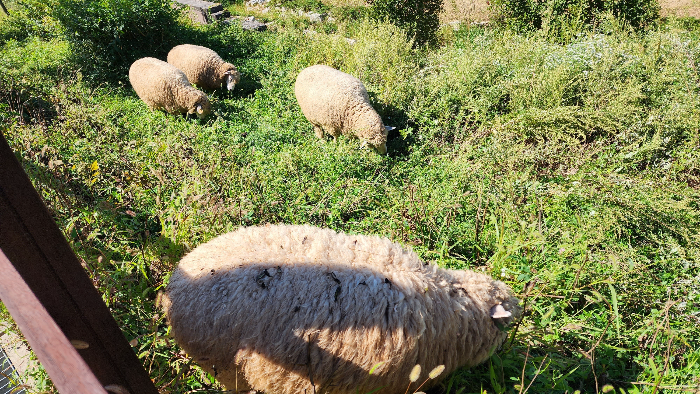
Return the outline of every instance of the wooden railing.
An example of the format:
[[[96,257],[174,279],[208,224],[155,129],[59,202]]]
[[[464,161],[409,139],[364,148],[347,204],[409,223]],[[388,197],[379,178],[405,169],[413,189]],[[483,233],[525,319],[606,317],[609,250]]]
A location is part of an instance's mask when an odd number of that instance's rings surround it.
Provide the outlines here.
[[[19,163],[4,137],[0,133],[0,297],[59,391],[66,394],[80,394],[113,392],[119,394],[157,394],[158,392],[97,291]]]

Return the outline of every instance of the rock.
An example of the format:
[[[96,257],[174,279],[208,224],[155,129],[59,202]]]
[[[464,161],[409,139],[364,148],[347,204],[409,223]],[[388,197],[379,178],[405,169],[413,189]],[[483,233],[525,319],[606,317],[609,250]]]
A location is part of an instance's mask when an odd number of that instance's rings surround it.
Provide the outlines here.
[[[446,24],[450,26],[455,30],[459,30],[461,26],[461,22],[459,21],[451,21],[453,22],[449,22]]]
[[[241,26],[243,30],[261,31],[265,31],[267,29],[267,25],[257,20],[252,16],[246,18],[241,22]]]
[[[271,0],[247,0],[245,4],[249,7],[259,6],[263,6],[267,5],[270,1]]]
[[[175,0],[180,4],[188,6],[190,19],[195,23],[208,24],[218,20],[222,20],[230,16],[229,12],[223,8],[222,4],[199,0]]]
[[[327,14],[323,14],[311,12],[307,14],[308,17],[312,23],[322,23],[325,18],[326,20]]]

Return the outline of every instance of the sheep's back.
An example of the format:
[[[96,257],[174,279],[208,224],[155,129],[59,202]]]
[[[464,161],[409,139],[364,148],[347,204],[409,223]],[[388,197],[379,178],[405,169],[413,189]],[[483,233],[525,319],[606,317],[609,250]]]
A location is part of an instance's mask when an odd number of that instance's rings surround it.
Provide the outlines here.
[[[286,386],[297,380],[294,390],[309,384],[308,356],[316,370],[317,384],[330,383],[326,377],[333,376],[333,392],[350,393],[368,376],[368,371],[379,362],[387,363],[375,373],[376,379],[386,379],[386,375],[409,371],[419,357],[417,345],[420,339],[444,334],[426,326],[431,324],[426,318],[444,319],[446,313],[453,313],[446,294],[428,297],[426,291],[440,293],[433,277],[434,267],[423,265],[414,253],[379,237],[345,235],[308,226],[269,226],[262,228],[247,228],[221,236],[195,249],[182,260],[171,278],[167,291],[168,316],[174,337],[189,354],[206,358],[203,367],[208,363],[224,368],[238,363],[255,389],[292,393]],[[278,380],[269,378],[273,373],[280,373]],[[232,382],[222,381],[230,389]]]
[[[488,316],[489,305],[478,299],[479,295],[465,293],[448,271],[422,263],[416,254],[384,238],[369,236],[339,234],[331,230],[305,226],[271,225],[238,229],[201,245],[184,257],[170,279],[165,298],[166,313],[175,339],[206,370],[212,373],[230,389],[243,384],[236,381],[236,373],[242,373],[253,388],[267,392],[289,394],[315,390],[326,388],[327,393],[353,393],[359,388],[363,393],[384,385],[383,393],[404,393],[410,369],[418,362],[425,368],[423,378],[435,366],[444,364],[448,372],[470,363],[468,358],[492,348],[500,335]],[[473,274],[468,277],[474,286],[494,282],[485,275]],[[382,363],[371,376],[367,372],[380,362]]]
[[[305,117],[311,122],[340,129],[346,126],[349,118],[371,106],[368,95],[364,86],[360,80],[348,74],[324,65],[315,65],[302,70],[297,77],[295,84],[295,95]]]
[[[200,46],[188,44],[183,44],[175,47],[168,53],[167,62],[171,64],[184,72],[190,82],[204,89],[212,90],[220,88],[224,80],[224,76],[220,69],[225,62],[216,52],[208,48]]]
[[[151,107],[162,109],[172,112],[177,109],[175,112],[181,112],[180,107],[176,104],[179,91],[191,86],[185,74],[172,65],[155,58],[143,58],[134,62],[131,66],[129,72],[129,79],[132,86],[139,97]]]

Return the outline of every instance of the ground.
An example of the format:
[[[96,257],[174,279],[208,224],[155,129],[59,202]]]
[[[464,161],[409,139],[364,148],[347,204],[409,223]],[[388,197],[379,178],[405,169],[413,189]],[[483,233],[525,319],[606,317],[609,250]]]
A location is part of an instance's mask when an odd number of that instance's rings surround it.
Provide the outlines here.
[[[660,3],[662,11],[662,15],[666,16],[668,15],[672,15],[680,17],[691,17],[700,18],[700,0],[660,0]]]

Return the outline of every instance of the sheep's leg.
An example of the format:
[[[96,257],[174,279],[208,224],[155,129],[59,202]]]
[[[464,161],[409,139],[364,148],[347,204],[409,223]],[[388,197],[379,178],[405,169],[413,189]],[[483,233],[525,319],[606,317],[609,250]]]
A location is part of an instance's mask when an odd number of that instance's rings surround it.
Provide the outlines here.
[[[324,131],[323,130],[320,126],[316,125],[314,125],[314,130],[315,134],[318,138],[323,140],[324,135]]]

